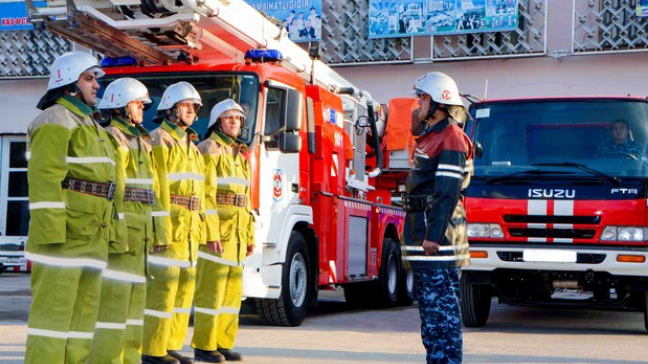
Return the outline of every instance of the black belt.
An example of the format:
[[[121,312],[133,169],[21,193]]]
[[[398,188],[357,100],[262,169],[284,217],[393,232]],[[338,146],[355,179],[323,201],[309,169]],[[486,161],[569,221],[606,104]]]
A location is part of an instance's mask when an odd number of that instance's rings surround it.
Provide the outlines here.
[[[406,195],[401,195],[402,199],[402,203],[403,209],[407,212],[422,212],[429,208],[432,204],[433,200],[432,196],[428,195]]]
[[[222,205],[228,205],[241,207],[245,207],[247,203],[247,195],[243,194],[235,194],[217,194],[216,197],[217,204]]]
[[[114,199],[116,184],[113,182],[104,183],[78,179],[65,178],[62,183],[62,187],[69,190],[94,196],[106,198],[110,201]]]
[[[200,208],[200,196],[188,196],[174,195],[170,195],[170,199],[172,204],[179,205],[189,209],[192,211],[198,211]]]
[[[125,187],[124,201],[139,202],[147,203],[149,205],[155,205],[156,199],[156,195],[154,190],[150,189],[145,189]]]

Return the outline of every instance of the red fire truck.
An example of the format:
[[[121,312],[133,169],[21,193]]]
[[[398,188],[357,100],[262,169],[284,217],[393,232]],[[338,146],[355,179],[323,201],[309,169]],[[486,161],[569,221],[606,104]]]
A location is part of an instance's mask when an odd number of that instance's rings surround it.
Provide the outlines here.
[[[482,101],[471,105],[472,121],[467,124],[466,131],[475,143],[474,175],[465,197],[472,265],[462,272],[462,304],[464,324],[469,327],[484,326],[488,320],[492,296],[507,304],[574,305],[588,307],[630,307],[644,311],[645,325],[648,330],[648,308],[646,298],[648,287],[648,189],[648,156],[645,151],[648,140],[648,101],[644,98],[622,97],[573,97]]]
[[[388,306],[412,300],[412,276],[401,270],[399,241],[404,215],[401,209],[391,204],[392,193],[404,178],[405,169],[393,170],[384,167],[381,145],[385,115],[367,92],[359,90],[318,59],[317,51],[307,52],[289,40],[285,31],[241,0],[171,1],[90,1],[48,2],[47,6],[36,8],[28,1],[31,22],[90,48],[106,57],[102,63],[107,74],[102,83],[126,76],[137,78],[148,86],[152,99],[157,103],[165,88],[178,81],[189,81],[200,92],[205,106],[199,112],[198,130],[205,130],[211,106],[226,98],[233,98],[248,110],[241,139],[249,146],[248,158],[252,167],[252,203],[256,218],[256,251],[246,260],[244,274],[244,296],[255,299],[257,311],[266,323],[276,325],[300,325],[308,307],[316,303],[319,289],[332,289],[342,285],[348,302],[378,302]],[[148,128],[154,116],[154,105],[146,116]]]

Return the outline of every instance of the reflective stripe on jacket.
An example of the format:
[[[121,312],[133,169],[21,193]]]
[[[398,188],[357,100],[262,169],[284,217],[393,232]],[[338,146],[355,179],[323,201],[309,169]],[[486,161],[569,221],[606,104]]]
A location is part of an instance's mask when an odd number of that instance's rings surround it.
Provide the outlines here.
[[[245,145],[219,132],[212,132],[210,136],[198,145],[205,161],[206,171],[207,219],[211,216],[218,224],[208,223],[208,234],[218,237],[223,246],[224,252],[222,258],[230,262],[241,263],[245,259],[247,245],[254,245],[254,222],[250,206],[250,166],[248,160],[241,154],[245,149]],[[246,205],[241,207],[232,205],[217,204],[217,194],[226,195],[246,195]]]

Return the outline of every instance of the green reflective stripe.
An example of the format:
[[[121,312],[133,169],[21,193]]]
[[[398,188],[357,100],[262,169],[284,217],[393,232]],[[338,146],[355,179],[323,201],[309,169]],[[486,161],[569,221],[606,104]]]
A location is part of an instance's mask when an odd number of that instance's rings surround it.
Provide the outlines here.
[[[89,116],[93,111],[91,107],[75,98],[66,95],[59,98],[54,102],[61,105],[65,107],[75,114],[79,116],[84,118]]]

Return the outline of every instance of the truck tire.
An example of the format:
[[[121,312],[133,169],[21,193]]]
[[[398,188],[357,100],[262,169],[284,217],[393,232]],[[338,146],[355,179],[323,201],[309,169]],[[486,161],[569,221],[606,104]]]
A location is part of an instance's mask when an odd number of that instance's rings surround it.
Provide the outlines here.
[[[485,285],[467,283],[464,276],[461,280],[461,298],[462,320],[465,327],[483,327],[486,323],[489,317],[491,305],[491,297],[489,293],[489,287]]]
[[[309,281],[309,276],[310,263],[305,239],[300,232],[293,231],[290,237],[285,262],[282,271],[282,285],[280,297],[277,299],[257,299],[255,302],[256,309],[262,320],[265,324],[275,326],[297,326],[301,324],[306,316],[308,305],[308,295],[311,290],[309,286],[315,283]]]
[[[413,270],[409,269],[402,269],[401,270],[399,282],[399,292],[398,303],[404,306],[408,306],[412,304],[415,298],[414,285],[414,275]]]
[[[400,269],[401,271],[400,257],[397,246],[393,239],[389,238],[385,238],[383,241],[381,266],[379,270],[378,289],[378,296],[383,307],[393,307],[397,305],[398,301],[398,291],[400,280]]]

